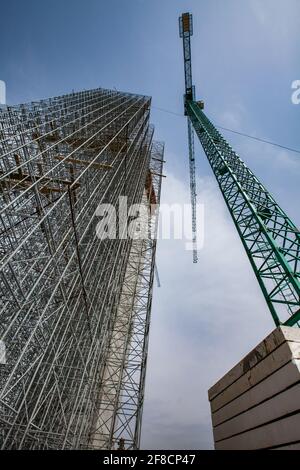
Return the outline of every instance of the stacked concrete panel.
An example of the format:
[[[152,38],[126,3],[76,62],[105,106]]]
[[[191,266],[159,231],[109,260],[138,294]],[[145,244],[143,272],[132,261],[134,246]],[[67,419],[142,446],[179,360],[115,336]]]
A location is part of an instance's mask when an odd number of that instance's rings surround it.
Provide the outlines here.
[[[208,391],[211,408],[215,446],[216,450],[279,449],[300,449],[300,329],[281,326],[275,330]]]

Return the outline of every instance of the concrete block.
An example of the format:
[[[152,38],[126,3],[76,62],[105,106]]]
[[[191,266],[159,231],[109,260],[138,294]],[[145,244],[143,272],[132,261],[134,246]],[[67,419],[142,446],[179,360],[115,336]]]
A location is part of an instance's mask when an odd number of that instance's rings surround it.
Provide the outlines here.
[[[296,448],[300,442],[300,329],[281,326],[275,330],[209,390],[209,398],[211,407],[213,428],[216,449],[241,449]]]

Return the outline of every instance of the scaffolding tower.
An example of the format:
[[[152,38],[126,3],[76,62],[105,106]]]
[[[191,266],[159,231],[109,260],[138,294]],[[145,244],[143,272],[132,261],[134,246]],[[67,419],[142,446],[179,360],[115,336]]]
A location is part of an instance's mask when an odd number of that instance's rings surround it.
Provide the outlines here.
[[[0,365],[0,449],[109,449],[118,448],[135,449],[139,447],[155,257],[157,222],[163,160],[163,143],[153,141],[153,128],[149,123],[151,98],[143,96],[102,89],[94,89],[0,110],[0,246],[1,254],[0,277],[1,304],[0,309],[0,339],[5,346],[6,356]],[[126,236],[129,220],[118,224],[116,238],[98,236],[100,204],[109,204],[116,208],[121,197],[126,199],[128,207],[138,204],[147,209],[142,217],[131,215],[134,235],[146,228],[147,237]],[[120,222],[118,213],[115,222]]]

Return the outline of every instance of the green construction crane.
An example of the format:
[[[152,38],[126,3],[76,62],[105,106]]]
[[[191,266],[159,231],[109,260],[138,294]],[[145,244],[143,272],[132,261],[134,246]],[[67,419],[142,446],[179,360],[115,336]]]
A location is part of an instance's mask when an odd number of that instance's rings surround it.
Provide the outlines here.
[[[260,286],[276,325],[300,326],[300,232],[266,189],[233,149],[203,112],[204,101],[195,101],[195,92],[192,82],[190,37],[192,33],[192,14],[184,13],[179,19],[180,35],[183,39],[185,74],[185,87],[184,104],[185,114],[198,137],[210,164],[247,254]]]

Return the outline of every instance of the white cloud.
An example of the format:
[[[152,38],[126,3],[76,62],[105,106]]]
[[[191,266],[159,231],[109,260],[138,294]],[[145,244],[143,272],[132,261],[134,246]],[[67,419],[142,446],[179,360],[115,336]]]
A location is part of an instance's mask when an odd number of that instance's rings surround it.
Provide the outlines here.
[[[273,45],[279,46],[282,50],[285,47],[293,48],[293,37],[297,38],[300,24],[299,11],[300,13],[300,6],[298,0],[289,0],[289,2],[285,2],[280,0],[251,0],[249,4],[258,22],[262,27],[267,37],[272,39]]]
[[[199,261],[197,265],[192,264],[192,253],[184,251],[184,243],[180,241],[159,241],[157,261],[162,287],[155,289],[150,340],[149,361],[147,375],[146,397],[143,421],[142,448],[212,448],[212,440],[209,405],[207,398],[207,390],[213,384],[274,328],[268,309],[261,294],[240,241],[214,181],[211,177],[198,180],[198,202],[205,203],[205,240],[203,249],[199,253]],[[189,188],[170,173],[163,187],[162,202],[185,202],[189,200]]]
[[[246,109],[242,104],[237,101],[230,101],[230,109],[227,109],[222,112],[217,112],[218,118],[218,123],[216,124],[226,127],[239,131],[242,127],[245,120],[246,113]]]

